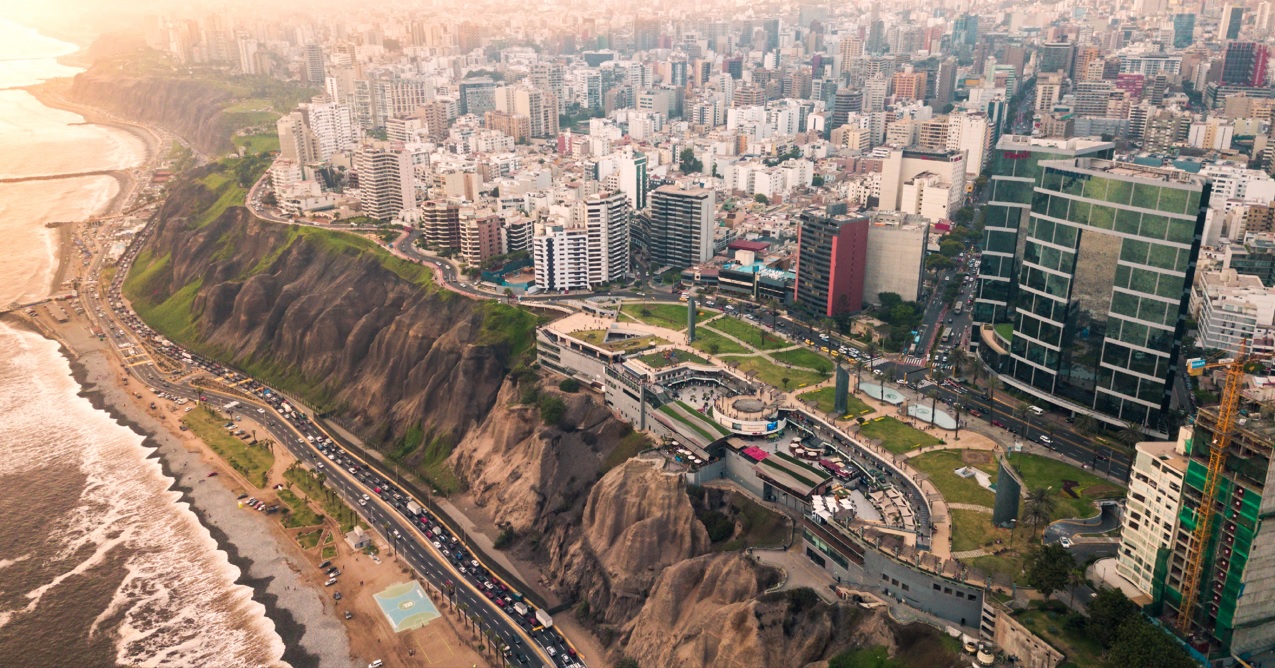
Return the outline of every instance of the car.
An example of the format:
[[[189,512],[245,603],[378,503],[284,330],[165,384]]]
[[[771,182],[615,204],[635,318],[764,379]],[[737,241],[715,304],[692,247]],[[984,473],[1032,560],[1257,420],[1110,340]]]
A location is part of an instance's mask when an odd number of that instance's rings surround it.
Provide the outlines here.
[[[378,659],[368,664],[368,668],[380,668],[383,664],[383,660]]]
[[[1072,547],[1073,544],[1069,537],[1064,536],[1060,538],[1059,543],[1064,549],[1068,549]]]
[[[266,412],[264,408],[258,408],[257,411],[258,413],[263,414]]]
[[[1052,445],[1052,439],[1046,435],[1039,435],[1038,440],[1043,444],[1048,445]]]
[[[368,502],[366,498],[364,498],[359,500],[358,505],[362,506],[366,506]]]
[[[338,591],[334,593],[334,600],[338,601],[342,599],[342,594]]]
[[[991,425],[995,427],[1003,428],[1005,427],[1004,423],[999,420],[992,420]]]
[[[334,585],[337,584],[337,579],[333,577],[334,578],[329,578],[325,583],[325,587],[329,587]]]
[[[478,561],[476,560],[471,560],[471,565],[476,568],[480,565]]]

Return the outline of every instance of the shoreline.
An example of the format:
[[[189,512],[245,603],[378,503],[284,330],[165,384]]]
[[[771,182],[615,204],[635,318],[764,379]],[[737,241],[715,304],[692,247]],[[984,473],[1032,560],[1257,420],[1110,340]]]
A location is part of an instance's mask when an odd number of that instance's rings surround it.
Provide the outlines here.
[[[289,553],[288,547],[270,531],[245,520],[227,476],[218,476],[207,486],[208,473],[218,470],[216,456],[205,452],[205,446],[190,449],[169,429],[129,398],[128,391],[116,379],[108,344],[94,345],[96,338],[87,337],[84,351],[68,340],[71,335],[82,335],[79,324],[53,325],[23,316],[11,314],[0,321],[57,342],[59,353],[67,360],[79,389],[78,394],[117,423],[144,438],[142,447],[154,449],[146,458],[154,458],[170,481],[168,489],[181,495],[174,503],[186,505],[239,574],[233,583],[249,588],[252,600],[264,606],[264,617],[284,646],[280,661],[297,668],[319,668],[330,665],[343,666],[353,660],[344,626],[328,613],[324,600],[294,567],[300,556]],[[334,647],[342,656],[323,650],[333,637],[339,638]]]
[[[168,489],[180,493],[177,504],[185,504],[239,574],[234,583],[248,587],[251,599],[264,607],[264,617],[283,646],[281,661],[298,668],[349,665],[354,659],[345,627],[327,612],[326,599],[309,584],[297,568],[298,556],[269,528],[245,522],[228,477],[216,478],[213,484],[203,485],[218,463],[202,444],[192,450],[174,429],[150,416],[132,400],[128,390],[116,377],[114,355],[108,344],[98,344],[78,318],[61,325],[15,314],[0,321],[54,341],[69,364],[80,395],[116,422],[144,438],[142,446],[153,450],[146,458],[154,458],[170,482]],[[99,125],[130,134],[143,145],[135,166],[109,172],[120,187],[103,208],[85,219],[55,228],[57,263],[48,292],[55,295],[77,272],[74,235],[86,222],[120,215],[138,195],[140,181],[135,174],[154,169],[166,140],[163,130],[113,117],[101,110],[69,102],[55,91],[70,84],[65,77],[22,88],[45,107],[79,115],[85,124]],[[83,350],[71,342],[84,337]]]

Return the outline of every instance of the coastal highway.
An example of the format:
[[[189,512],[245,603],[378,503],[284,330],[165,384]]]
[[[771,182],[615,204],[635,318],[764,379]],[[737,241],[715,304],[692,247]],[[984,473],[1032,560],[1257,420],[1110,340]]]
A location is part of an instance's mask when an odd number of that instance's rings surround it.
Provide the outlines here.
[[[126,254],[103,303],[94,289],[80,293],[86,311],[120,353],[127,369],[135,378],[172,398],[219,400],[221,407],[238,400],[251,417],[299,459],[324,472],[328,483],[389,543],[394,544],[410,567],[438,590],[446,592],[482,630],[490,630],[510,651],[507,660],[513,665],[564,667],[582,665],[573,648],[555,627],[540,629],[529,617],[512,614],[493,601],[495,588],[508,589],[481,562],[482,555],[474,554],[429,513],[413,514],[406,511],[408,500],[421,501],[401,493],[356,454],[340,449],[326,432],[294,411],[286,414],[278,410],[283,401],[279,395],[243,375],[171,345],[158,345],[158,336],[133,313],[119,292],[123,277],[146,235],[141,234]],[[230,381],[225,390],[189,386],[190,370],[205,372]],[[450,559],[423,532],[434,527],[454,546]],[[155,353],[171,358],[170,369],[184,368],[167,377],[154,358]]]

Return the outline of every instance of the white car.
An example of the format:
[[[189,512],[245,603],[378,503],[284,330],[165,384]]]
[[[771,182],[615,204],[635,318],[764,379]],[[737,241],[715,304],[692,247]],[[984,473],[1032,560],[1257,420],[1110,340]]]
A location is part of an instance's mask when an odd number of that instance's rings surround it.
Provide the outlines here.
[[[1060,538],[1059,543],[1064,549],[1068,549],[1072,547],[1073,544],[1069,537],[1065,537]]]
[[[257,411],[258,413],[263,414],[266,412],[264,408],[258,408]]]

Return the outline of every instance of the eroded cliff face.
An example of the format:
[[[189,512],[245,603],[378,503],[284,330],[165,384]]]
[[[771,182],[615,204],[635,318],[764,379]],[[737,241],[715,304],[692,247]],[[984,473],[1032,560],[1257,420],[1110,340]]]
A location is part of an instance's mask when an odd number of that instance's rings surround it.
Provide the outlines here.
[[[449,460],[458,478],[464,482],[475,502],[518,534],[525,535],[556,531],[553,527],[578,525],[588,493],[601,476],[605,458],[632,429],[617,419],[589,393],[561,393],[549,383],[527,378],[521,387],[511,379],[505,382],[485,419],[458,444]],[[537,393],[558,397],[567,407],[558,425],[544,425],[535,405],[519,403],[527,384],[536,384]]]
[[[139,256],[131,282],[140,310],[170,336],[278,383],[321,398],[373,442],[396,443],[415,428],[431,439],[459,440],[485,416],[494,403],[511,357],[510,345],[486,334],[491,306],[409,281],[387,268],[372,242],[334,233],[263,222],[237,206],[202,227],[194,228],[187,219],[210,195],[197,181],[179,187],[163,208],[157,230]]]
[[[221,109],[233,98],[227,90],[197,81],[172,78],[127,76],[114,71],[108,59],[75,76],[67,96],[72,101],[102,108],[124,117],[161,126],[183,137],[202,152],[216,154],[227,152],[232,148],[230,138],[232,129]]]

